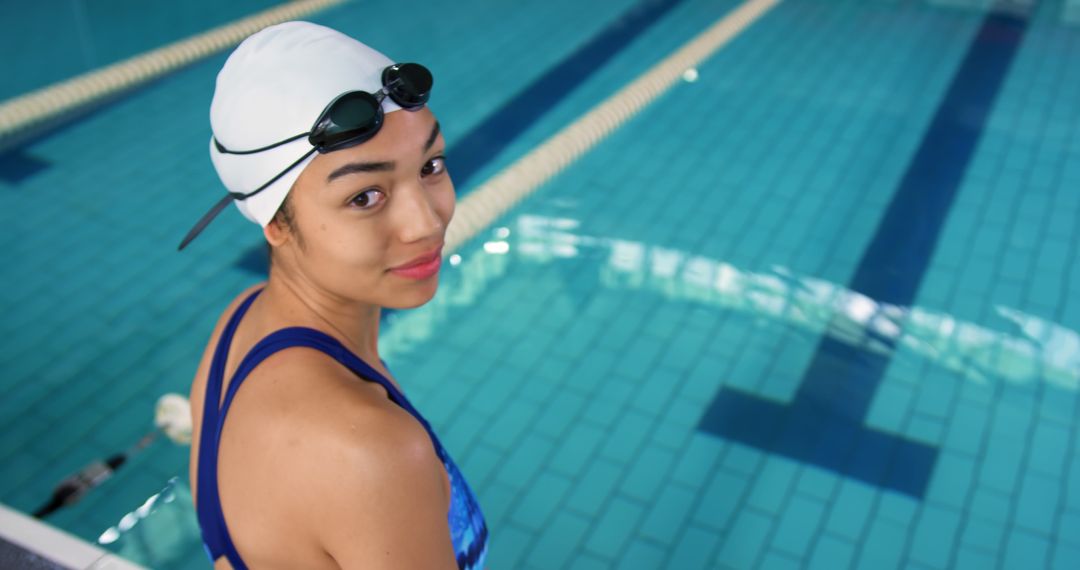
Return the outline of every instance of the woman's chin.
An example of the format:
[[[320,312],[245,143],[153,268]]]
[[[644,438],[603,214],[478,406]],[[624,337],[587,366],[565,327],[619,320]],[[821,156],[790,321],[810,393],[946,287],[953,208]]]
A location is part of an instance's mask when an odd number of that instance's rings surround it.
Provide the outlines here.
[[[436,294],[438,287],[438,276],[434,276],[429,281],[422,284],[419,283],[412,287],[402,288],[395,292],[394,296],[386,303],[383,306],[387,308],[398,309],[411,309],[419,307],[429,302]]]

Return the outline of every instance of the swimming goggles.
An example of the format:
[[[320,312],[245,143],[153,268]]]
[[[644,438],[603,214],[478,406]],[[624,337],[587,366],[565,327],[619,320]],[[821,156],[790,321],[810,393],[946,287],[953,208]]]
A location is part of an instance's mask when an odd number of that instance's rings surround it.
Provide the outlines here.
[[[289,166],[262,185],[247,193],[229,192],[206,213],[192,228],[179,245],[178,250],[182,250],[190,242],[233,200],[244,200],[263,191],[314,153],[326,153],[360,144],[375,136],[383,125],[384,114],[382,103],[387,96],[404,109],[414,111],[423,107],[428,100],[433,83],[432,75],[428,69],[418,63],[402,63],[389,66],[383,70],[382,79],[383,87],[375,93],[352,91],[341,94],[326,106],[310,130],[263,147],[247,150],[229,150],[214,137],[212,142],[220,153],[240,155],[254,154],[275,148],[306,137],[313,147]]]

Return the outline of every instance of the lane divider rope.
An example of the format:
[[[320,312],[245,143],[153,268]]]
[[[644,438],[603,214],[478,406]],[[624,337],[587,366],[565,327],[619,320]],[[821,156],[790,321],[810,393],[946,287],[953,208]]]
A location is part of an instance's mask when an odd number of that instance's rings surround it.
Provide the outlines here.
[[[448,255],[485,228],[489,227],[495,220],[573,162],[647,105],[672,87],[688,69],[694,68],[779,4],[782,0],[748,0],[634,80],[461,199],[447,232],[444,254]]]
[[[39,124],[74,111],[117,92],[131,88],[161,76],[180,67],[235,45],[249,35],[267,26],[301,17],[342,3],[347,0],[297,0],[253,15],[188,38],[8,100],[0,104],[0,142]]]

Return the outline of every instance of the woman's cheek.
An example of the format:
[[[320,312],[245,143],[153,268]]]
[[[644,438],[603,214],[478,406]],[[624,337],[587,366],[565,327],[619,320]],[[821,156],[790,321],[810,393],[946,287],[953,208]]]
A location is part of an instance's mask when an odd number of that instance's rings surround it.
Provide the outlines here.
[[[448,224],[454,213],[456,205],[456,197],[453,184],[447,181],[446,188],[439,194],[439,211],[445,225]]]

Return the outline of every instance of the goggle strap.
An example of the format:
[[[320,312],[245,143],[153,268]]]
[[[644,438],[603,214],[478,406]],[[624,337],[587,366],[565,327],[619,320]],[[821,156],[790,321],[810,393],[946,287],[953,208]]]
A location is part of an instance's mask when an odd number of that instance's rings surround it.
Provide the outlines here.
[[[239,151],[227,149],[215,137],[214,140],[215,145],[218,151],[227,154],[244,155],[253,154],[269,150],[308,136],[309,133],[302,133],[257,149]]]
[[[195,224],[182,241],[178,247],[178,251],[182,250],[185,246],[198,236],[213,219],[233,200],[242,200],[251,197],[267,188],[306,159],[317,150],[313,148],[256,190],[246,194],[234,193],[229,193],[221,199]]]
[[[229,193],[239,199],[246,199],[255,195],[267,188],[306,159],[317,151],[317,148],[312,148],[298,159],[258,188],[246,194]]]
[[[218,201],[207,213],[203,215],[195,225],[191,228],[178,247],[178,251],[182,250],[205,229],[205,228],[231,201],[235,199],[232,194],[226,194],[223,198]]]

